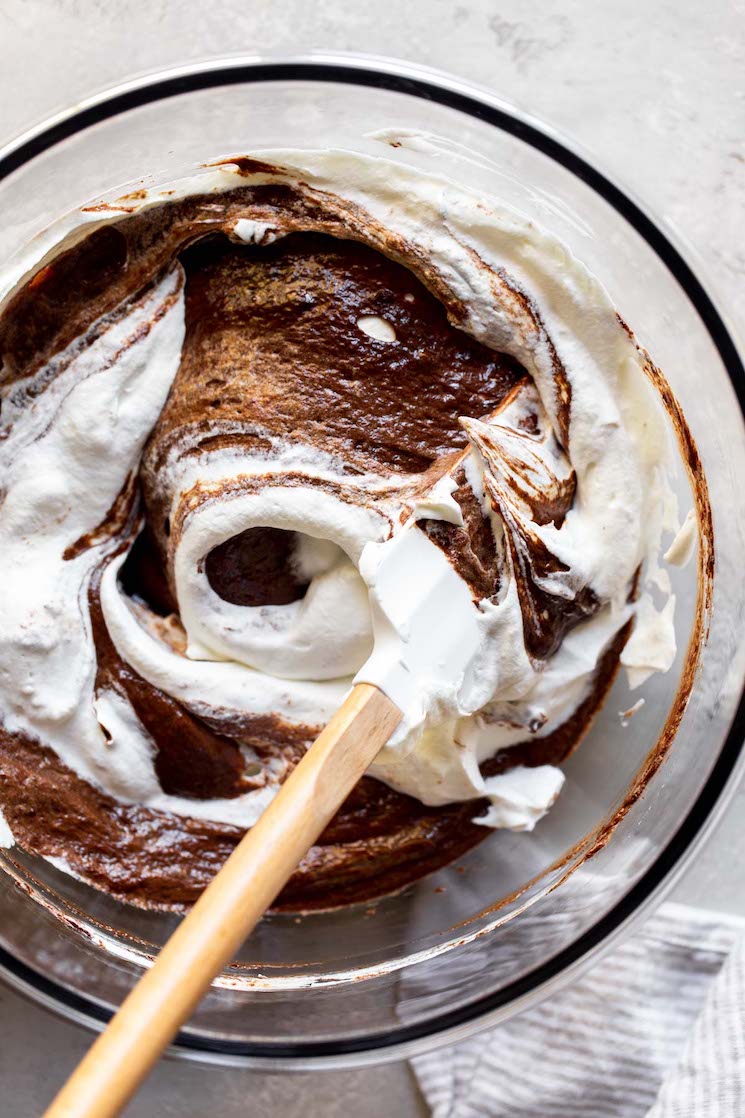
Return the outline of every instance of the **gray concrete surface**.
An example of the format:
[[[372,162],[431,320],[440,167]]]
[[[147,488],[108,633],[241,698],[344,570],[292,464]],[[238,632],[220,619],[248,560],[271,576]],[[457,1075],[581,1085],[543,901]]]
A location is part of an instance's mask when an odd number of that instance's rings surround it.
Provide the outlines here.
[[[741,0],[715,0],[704,6],[688,0],[564,1],[553,6],[540,0],[473,0],[450,4],[449,0],[383,0],[363,4],[350,0],[211,0],[123,0],[3,0],[0,10],[0,141],[53,110],[133,73],[181,61],[234,52],[304,52],[312,50],[360,50],[398,56],[450,70],[491,87],[580,140],[588,150],[682,232],[700,254],[716,288],[727,296],[741,332],[745,326],[742,297],[745,280],[745,241],[733,231],[742,227],[745,197],[745,7]],[[366,1071],[278,1077],[165,1062],[126,1113],[129,1118],[277,1116],[416,1116],[428,1113],[407,1066],[401,1064]],[[39,1113],[89,1042],[86,1035],[0,987],[0,1118],[31,1118]],[[745,914],[745,860],[741,856],[745,789],[740,789],[716,835],[674,891],[675,900]]]

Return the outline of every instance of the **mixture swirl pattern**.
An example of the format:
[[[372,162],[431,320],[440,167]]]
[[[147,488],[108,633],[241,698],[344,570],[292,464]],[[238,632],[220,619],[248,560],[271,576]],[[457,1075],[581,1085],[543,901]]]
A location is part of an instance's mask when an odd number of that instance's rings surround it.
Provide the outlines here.
[[[646,358],[598,282],[560,244],[519,215],[453,184],[382,159],[348,152],[282,152],[233,159],[168,187],[86,207],[56,228],[6,275],[0,325],[2,411],[0,415],[0,822],[4,835],[120,897],[160,908],[191,903],[343,699],[354,677],[375,681],[375,574],[380,557],[404,528],[420,533],[421,579],[448,562],[484,633],[483,650],[468,677],[444,685],[423,677],[417,704],[280,897],[280,907],[324,906],[380,895],[444,864],[495,828],[531,829],[553,803],[564,781],[559,765],[582,737],[623,661],[636,684],[673,663],[673,596],[656,556],[676,516],[666,478],[670,439]],[[652,604],[652,583],[667,600]]]

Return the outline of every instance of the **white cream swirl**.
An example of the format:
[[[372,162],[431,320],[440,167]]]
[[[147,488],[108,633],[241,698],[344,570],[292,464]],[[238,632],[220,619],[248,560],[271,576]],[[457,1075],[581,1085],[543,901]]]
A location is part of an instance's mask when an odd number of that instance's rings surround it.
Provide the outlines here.
[[[169,186],[168,199],[227,191],[241,182],[289,183],[336,201],[359,235],[380,249],[380,229],[425,265],[465,313],[458,325],[487,345],[516,357],[535,382],[489,421],[465,420],[470,447],[463,460],[466,476],[491,522],[501,557],[501,585],[496,599],[478,603],[486,635],[481,669],[466,687],[427,692],[423,714],[408,719],[371,769],[374,776],[430,805],[488,796],[487,825],[530,829],[557,796],[563,777],[556,769],[518,769],[484,781],[478,766],[498,750],[558,728],[588,695],[602,653],[638,608],[626,599],[637,568],[655,570],[669,499],[665,478],[671,443],[660,400],[643,372],[643,357],[601,285],[561,244],[517,213],[443,179],[357,153],[271,151],[256,156],[280,168],[238,173],[230,163]],[[389,479],[346,473],[344,464],[314,448],[287,443],[261,455],[223,451],[169,459],[172,521],[183,523],[175,548],[174,573],[186,654],[125,597],[116,577],[124,556],[108,562],[100,592],[106,623],[119,654],[147,681],[210,722],[234,725],[257,715],[276,715],[291,725],[318,727],[328,719],[372,650],[367,557],[399,530],[402,500]],[[65,369],[35,398],[23,382],[4,395],[7,436],[0,444],[3,493],[0,509],[0,715],[7,730],[26,733],[51,746],[74,771],[119,799],[250,826],[271,796],[281,771],[266,765],[264,786],[230,801],[193,802],[163,795],[154,772],[154,746],[123,696],[94,693],[96,660],[86,602],[89,578],[115,542],[103,540],[71,560],[64,553],[101,522],[132,474],[179,366],[184,318],[180,268],[176,264],[150,294],[102,327],[94,344],[52,360]],[[286,528],[302,534],[300,561],[311,584],[304,599],[286,606],[233,606],[216,596],[204,574],[204,557],[218,544],[253,526]],[[571,604],[584,592],[598,604],[547,659],[531,655],[522,583],[527,573],[542,593]],[[660,613],[643,597],[643,613],[655,636],[654,656],[648,654],[641,629],[624,660],[642,671],[667,669],[673,658],[672,602]],[[460,523],[450,476],[416,504],[416,517]],[[291,470],[304,474],[306,486],[265,485],[220,499],[226,484]],[[282,233],[250,213],[234,225],[235,239],[267,242]],[[95,220],[112,223],[165,200],[155,190]],[[7,272],[6,291],[39,265],[32,254]],[[74,219],[60,244],[44,241],[45,261],[81,234]],[[557,560],[549,569],[532,564],[536,547]],[[444,553],[427,538],[428,562],[441,564]],[[183,503],[197,485],[206,497],[191,510]],[[49,366],[35,375],[40,385],[50,378]],[[398,478],[401,495],[412,479]],[[525,428],[528,412],[538,429]]]

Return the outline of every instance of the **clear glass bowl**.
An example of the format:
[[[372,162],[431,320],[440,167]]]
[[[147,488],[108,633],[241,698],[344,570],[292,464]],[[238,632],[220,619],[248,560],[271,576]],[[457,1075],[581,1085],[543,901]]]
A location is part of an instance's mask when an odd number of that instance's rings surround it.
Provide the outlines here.
[[[383,60],[317,57],[292,61],[224,60],[155,75],[112,90],[40,126],[0,152],[0,259],[6,260],[53,220],[92,198],[170,179],[212,158],[273,146],[351,146],[434,170],[509,202],[558,235],[605,282],[621,312],[665,372],[688,419],[709,485],[714,521],[714,581],[702,578],[705,555],[675,575],[679,655],[671,671],[644,686],[645,705],[625,726],[618,715],[636,700],[620,677],[586,742],[566,766],[567,786],[552,812],[532,834],[495,833],[458,863],[375,905],[304,916],[266,917],[179,1036],[176,1051],[198,1059],[274,1068],[368,1063],[455,1040],[514,1013],[565,983],[614,939],[685,864],[720,809],[742,765],[745,583],[741,576],[745,514],[739,488],[745,475],[742,362],[718,310],[666,231],[572,147],[493,96],[447,76]],[[0,969],[11,983],[69,1018],[100,1029],[172,929],[177,918],[124,906],[16,849],[3,855],[0,877]],[[429,134],[412,149],[384,147],[369,135],[388,128]],[[683,513],[691,504],[691,486],[682,457],[677,483]],[[697,607],[708,636],[697,639]]]

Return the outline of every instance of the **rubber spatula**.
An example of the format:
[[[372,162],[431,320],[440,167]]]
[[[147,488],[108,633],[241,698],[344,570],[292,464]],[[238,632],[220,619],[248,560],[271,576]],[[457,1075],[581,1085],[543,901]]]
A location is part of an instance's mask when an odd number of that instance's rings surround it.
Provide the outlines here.
[[[109,1118],[118,1114],[207,991],[213,978],[227,965],[403,718],[422,709],[423,697],[442,680],[447,684],[464,678],[479,648],[481,632],[468,588],[456,574],[444,554],[428,540],[412,518],[390,541],[366,547],[361,566],[370,587],[375,640],[373,654],[357,676],[349,695],[252,828],[247,833],[95,1042],[46,1112],[47,1118]]]

